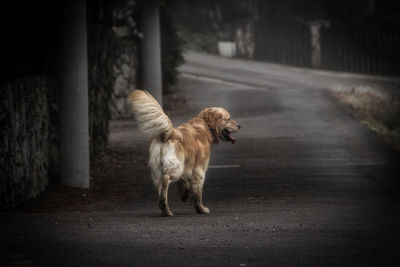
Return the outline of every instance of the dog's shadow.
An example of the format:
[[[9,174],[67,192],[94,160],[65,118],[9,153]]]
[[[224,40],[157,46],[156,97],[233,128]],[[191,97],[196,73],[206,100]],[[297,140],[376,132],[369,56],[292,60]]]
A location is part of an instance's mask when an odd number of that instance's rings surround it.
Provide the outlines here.
[[[169,219],[188,218],[192,218],[209,217],[213,215],[209,214],[199,214],[194,211],[190,209],[186,210],[179,210],[173,211],[174,215],[175,216],[164,216],[158,211],[145,211],[136,213],[135,211],[134,217],[141,218],[145,218],[164,219]]]

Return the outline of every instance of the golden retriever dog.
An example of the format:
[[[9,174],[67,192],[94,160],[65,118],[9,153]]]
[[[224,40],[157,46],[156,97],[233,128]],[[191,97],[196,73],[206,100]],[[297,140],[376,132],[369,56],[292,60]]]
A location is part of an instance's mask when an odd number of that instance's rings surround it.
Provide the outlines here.
[[[151,169],[152,180],[159,196],[159,206],[164,216],[174,216],[168,205],[168,189],[171,182],[177,182],[178,191],[181,195],[182,200],[186,202],[188,199],[192,199],[197,213],[206,214],[210,212],[208,208],[202,205],[202,193],[205,176],[209,161],[212,146],[220,141],[235,143],[235,139],[231,135],[240,129],[239,124],[230,118],[230,114],[224,108],[207,108],[201,111],[198,115],[182,125],[176,128],[174,128],[170,120],[159,104],[148,92],[140,90],[135,90],[129,94],[127,100],[136,119],[140,130],[151,139],[149,151],[149,165]]]

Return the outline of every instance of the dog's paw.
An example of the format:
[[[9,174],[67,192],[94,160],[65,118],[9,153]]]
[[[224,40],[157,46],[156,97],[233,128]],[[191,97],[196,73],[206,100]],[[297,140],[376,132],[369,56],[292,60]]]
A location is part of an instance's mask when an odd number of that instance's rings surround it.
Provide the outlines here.
[[[174,216],[173,212],[169,210],[166,210],[162,211],[162,216],[166,217],[170,217]]]
[[[196,212],[199,214],[209,214],[210,212],[209,208],[205,207],[196,207]]]
[[[168,206],[165,200],[164,199],[160,199],[159,204],[159,206],[161,210],[163,216],[167,216],[169,217],[173,216],[173,214],[169,207]]]

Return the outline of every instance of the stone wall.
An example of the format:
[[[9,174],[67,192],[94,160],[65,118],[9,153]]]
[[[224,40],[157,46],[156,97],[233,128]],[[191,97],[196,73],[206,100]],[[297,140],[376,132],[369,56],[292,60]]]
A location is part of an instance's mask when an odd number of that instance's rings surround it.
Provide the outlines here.
[[[58,119],[57,83],[52,81],[48,76],[32,76],[19,79],[0,86],[0,209],[14,206],[41,193],[51,179],[57,179],[59,175],[59,157],[58,144],[59,134]],[[136,87],[136,70],[137,66],[136,47],[133,41],[117,37],[111,28],[94,26],[89,29],[89,118],[90,147],[91,161],[101,156],[106,147],[108,139],[108,123],[112,113],[114,118],[126,117],[128,110],[125,103],[126,95]]]
[[[46,77],[42,76],[36,76],[22,79],[7,84],[0,87],[0,197],[0,208],[13,206],[25,200],[36,196],[45,189],[49,179],[50,156],[52,153],[49,143],[53,141],[50,132],[49,92],[51,89],[50,83]]]
[[[115,80],[111,97],[110,106],[111,118],[114,119],[127,118],[131,116],[126,100],[127,95],[132,91],[136,89],[137,81],[137,73],[138,63],[136,51],[136,46],[135,42],[131,39],[118,38],[119,48],[120,53],[117,58],[114,64],[114,70]]]
[[[128,116],[128,109],[126,103],[126,95],[136,87],[136,67],[137,65],[135,43],[132,41],[117,37],[115,33],[111,28],[98,26],[90,26],[89,31],[89,95],[90,106],[89,109],[90,154],[92,159],[99,157],[104,151],[107,144],[109,131],[108,126],[110,118],[122,118]]]
[[[5,83],[3,78],[0,87],[0,209],[14,206],[28,199],[36,196],[44,190],[49,181],[59,179],[59,154],[58,145],[59,133],[58,92],[57,81],[48,77],[56,77],[57,69],[57,58],[52,58],[49,67],[39,71],[48,74],[41,76],[31,76]],[[126,96],[132,90],[136,88],[136,80],[137,58],[134,36],[117,36],[113,29],[114,25],[129,26],[132,33],[135,24],[130,13],[134,8],[133,1],[120,2],[106,5],[104,1],[93,1],[88,3],[88,36],[89,112],[90,153],[92,161],[101,156],[106,147],[108,139],[108,124],[110,117],[119,118],[127,116]],[[34,67],[22,73],[11,73],[15,76],[38,72]],[[121,8],[123,15],[120,19],[113,18],[116,8]],[[50,57],[56,56],[47,50],[42,52]],[[21,62],[17,68],[22,68],[26,62]]]

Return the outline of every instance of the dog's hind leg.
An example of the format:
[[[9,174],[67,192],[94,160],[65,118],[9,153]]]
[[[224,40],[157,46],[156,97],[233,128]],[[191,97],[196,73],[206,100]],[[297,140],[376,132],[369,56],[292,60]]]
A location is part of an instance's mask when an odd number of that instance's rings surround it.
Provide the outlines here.
[[[202,201],[202,195],[203,185],[204,179],[201,179],[201,181],[197,181],[194,183],[192,183],[192,190],[194,202],[194,206],[197,213],[202,214],[208,214],[210,211],[207,207],[203,206]]]
[[[178,194],[183,202],[187,202],[191,197],[191,190],[190,183],[185,180],[181,178],[175,183],[178,191]]]
[[[171,181],[171,177],[169,175],[165,175],[160,179],[159,188],[159,206],[162,212],[162,215],[165,216],[173,216],[173,214],[169,207],[168,202],[168,191],[169,185]]]

